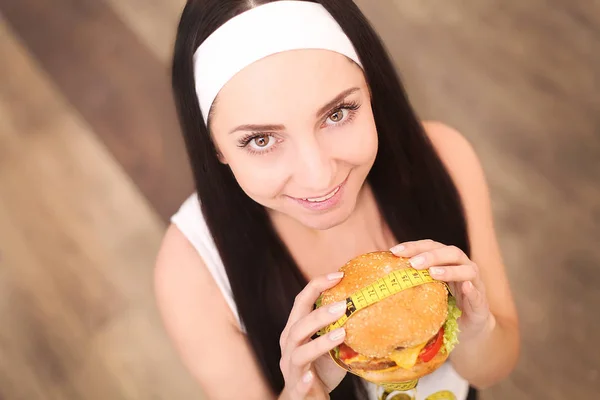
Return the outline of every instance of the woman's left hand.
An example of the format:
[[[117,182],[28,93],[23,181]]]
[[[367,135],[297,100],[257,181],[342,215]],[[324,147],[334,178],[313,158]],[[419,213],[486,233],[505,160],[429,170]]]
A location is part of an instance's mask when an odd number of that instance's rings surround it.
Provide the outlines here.
[[[390,249],[395,255],[410,258],[411,265],[418,270],[428,269],[430,274],[433,279],[444,281],[448,283],[452,293],[456,298],[458,307],[462,310],[462,314],[458,321],[461,339],[475,337],[484,332],[492,318],[487,299],[484,284],[480,276],[478,267],[459,247],[446,245],[430,240],[418,240],[420,241],[407,242],[396,245]]]

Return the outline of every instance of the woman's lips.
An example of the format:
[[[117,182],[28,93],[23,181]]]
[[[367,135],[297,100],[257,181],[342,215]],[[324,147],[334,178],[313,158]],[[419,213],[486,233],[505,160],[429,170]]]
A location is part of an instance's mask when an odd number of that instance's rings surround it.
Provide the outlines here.
[[[339,190],[341,186],[342,185],[339,185],[333,190],[331,192],[324,196],[319,197],[307,198],[302,199],[300,200],[305,200],[311,202],[322,202],[327,200],[335,195]]]
[[[294,200],[300,204],[304,207],[310,210],[316,211],[320,211],[329,209],[333,207],[339,203],[342,197],[348,177],[342,183],[327,194],[323,196],[319,197],[307,198],[300,198],[290,197]]]

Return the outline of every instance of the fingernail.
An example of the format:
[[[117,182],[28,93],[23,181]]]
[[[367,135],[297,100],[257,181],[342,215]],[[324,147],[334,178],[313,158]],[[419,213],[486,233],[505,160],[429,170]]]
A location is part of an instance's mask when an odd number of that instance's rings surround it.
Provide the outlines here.
[[[401,252],[405,250],[405,246],[403,245],[396,245],[389,250],[394,253],[399,252]]]
[[[467,291],[471,291],[473,289],[473,285],[471,281],[467,281],[465,286]]]
[[[328,311],[332,314],[339,314],[343,312],[341,311],[345,311],[346,307],[346,300],[335,303],[329,307]]]
[[[335,341],[339,340],[340,339],[345,336],[345,329],[343,328],[339,328],[335,330],[331,332],[330,332],[329,336],[330,340]]]
[[[342,278],[344,274],[343,272],[335,272],[327,275],[327,279],[330,280],[334,280]]]
[[[303,382],[308,384],[309,383],[311,382],[313,378],[313,374],[312,371],[309,370],[303,375],[302,380]]]
[[[429,268],[429,273],[432,275],[442,275],[444,272],[444,268],[443,268],[431,267],[433,268]]]
[[[417,267],[423,265],[425,260],[424,259],[421,255],[410,260],[410,264],[414,267]]]

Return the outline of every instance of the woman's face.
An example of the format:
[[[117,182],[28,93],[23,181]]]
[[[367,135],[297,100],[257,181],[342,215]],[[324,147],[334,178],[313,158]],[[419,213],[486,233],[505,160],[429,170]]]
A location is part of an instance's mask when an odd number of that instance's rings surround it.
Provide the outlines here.
[[[210,128],[222,162],[228,164],[239,184],[248,196],[272,212],[283,214],[313,229],[327,229],[345,221],[354,210],[359,192],[376,157],[378,142],[368,89],[361,68],[342,55],[324,50],[296,50],[275,54],[254,63],[239,72],[223,87],[216,101],[210,121]]]

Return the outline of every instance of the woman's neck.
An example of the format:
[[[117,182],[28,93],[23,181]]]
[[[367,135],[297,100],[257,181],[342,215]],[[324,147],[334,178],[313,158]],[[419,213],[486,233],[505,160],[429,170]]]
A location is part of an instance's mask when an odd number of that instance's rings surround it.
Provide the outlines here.
[[[273,216],[272,218],[275,228],[293,256],[302,272],[309,280],[315,276],[335,271],[353,257],[372,251],[387,250],[393,245],[395,241],[380,212],[370,187],[366,182],[359,194],[355,209],[346,221],[336,226],[326,230],[317,230],[309,228],[292,219],[281,216]]]

